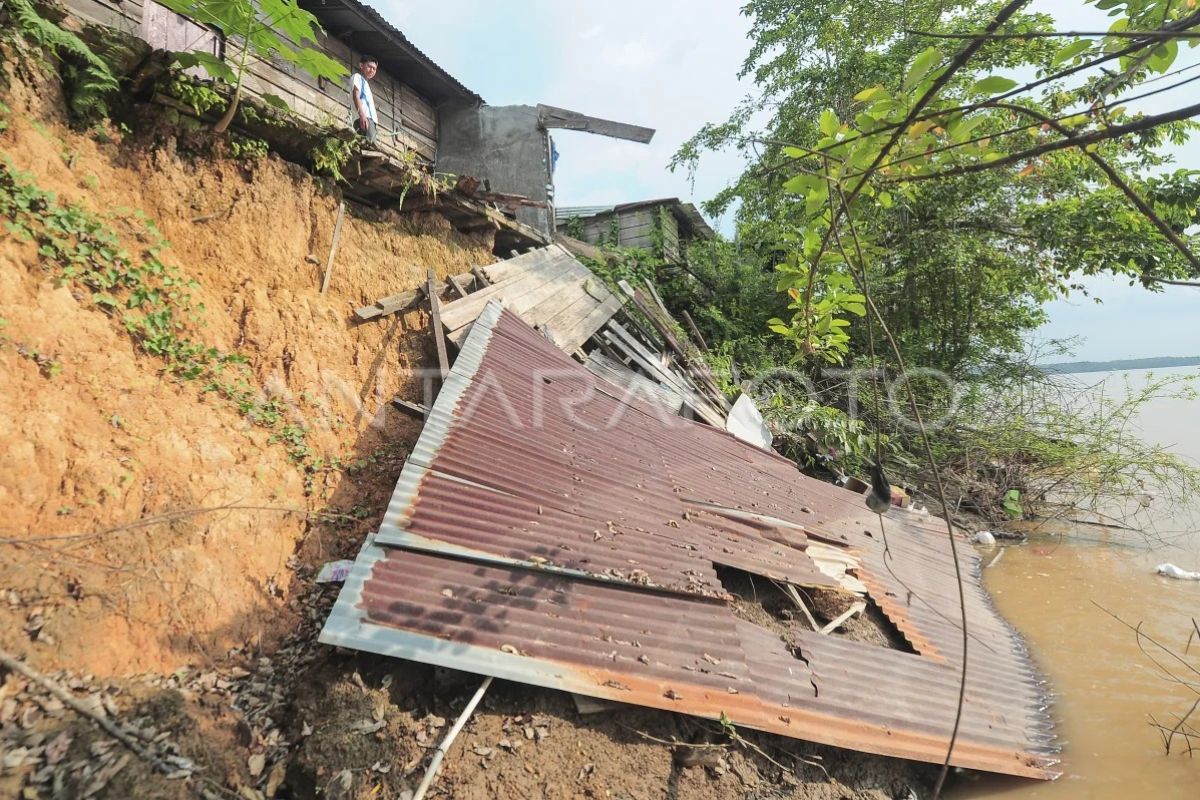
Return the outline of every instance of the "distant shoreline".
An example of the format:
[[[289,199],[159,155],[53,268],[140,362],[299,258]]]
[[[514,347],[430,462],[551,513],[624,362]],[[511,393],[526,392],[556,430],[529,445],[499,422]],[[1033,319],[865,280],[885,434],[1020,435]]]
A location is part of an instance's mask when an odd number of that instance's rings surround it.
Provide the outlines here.
[[[1122,359],[1107,361],[1087,361],[1065,362],[1037,365],[1039,369],[1046,373],[1079,373],[1104,372],[1145,369],[1200,366],[1200,355],[1181,357],[1160,357],[1136,359]]]

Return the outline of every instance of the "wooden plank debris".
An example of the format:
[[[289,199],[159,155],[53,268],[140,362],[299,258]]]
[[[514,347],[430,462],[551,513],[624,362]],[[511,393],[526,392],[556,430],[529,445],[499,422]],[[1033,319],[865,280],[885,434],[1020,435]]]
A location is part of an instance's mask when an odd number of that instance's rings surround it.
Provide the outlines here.
[[[858,601],[854,603],[844,612],[820,629],[820,633],[824,634],[828,634],[836,630],[843,624],[852,617],[864,612],[866,608],[866,602]]]
[[[391,401],[396,408],[418,419],[424,419],[428,413],[428,407],[396,396]]]
[[[630,369],[622,363],[607,356],[598,350],[593,350],[584,363],[585,367],[594,374],[603,378],[614,387],[614,391],[608,393],[622,400],[632,397],[656,403],[664,407],[672,414],[678,414],[683,406],[684,398],[673,389],[662,385]]]
[[[487,283],[474,293],[446,304],[441,315],[450,341],[463,342],[475,320],[492,299],[497,299],[531,326],[542,328],[560,348],[569,353],[576,351],[621,307],[621,301],[592,273],[560,245],[552,245],[478,268],[478,281]]]
[[[686,309],[682,309],[681,314],[695,342],[701,349],[705,353],[709,352],[709,348],[706,342],[689,313]]]
[[[383,298],[373,304],[356,309],[354,314],[361,321],[368,321],[411,308],[419,304],[426,294],[424,286],[418,288]],[[477,279],[473,273],[463,273],[452,277],[457,283],[467,289],[475,285]],[[451,288],[451,284],[447,281],[439,286],[439,292]]]
[[[447,276],[447,281],[460,297],[466,297],[468,292],[454,275]]]
[[[332,237],[331,245],[326,264],[320,291],[321,294],[326,294],[329,285],[333,263],[339,244],[345,212],[345,201],[340,201],[339,205]]]
[[[642,143],[649,143],[655,133],[654,129],[588,116],[581,113],[539,103],[537,107],[539,120],[544,127],[574,130]]]
[[[680,341],[674,328],[675,323],[651,283],[646,281],[651,294],[649,298],[639,290],[634,289],[627,281],[621,281],[619,285],[667,344],[668,348],[680,357],[682,363],[691,378],[711,402],[724,413],[729,413],[731,406],[713,377],[699,351],[686,340]]]
[[[441,380],[445,380],[449,373],[450,369],[444,332],[442,325],[441,312],[441,302],[439,296],[439,283],[431,267],[428,272],[428,276],[426,292],[430,303],[431,313],[431,326],[435,339]]]
[[[615,321],[610,320],[605,330],[608,341],[624,358],[628,358],[640,369],[653,380],[669,388],[681,396],[685,405],[697,416],[712,425],[724,429],[725,423],[725,416],[720,410],[714,407],[698,393],[697,388],[686,378],[664,367],[655,355],[633,337],[625,328]]]

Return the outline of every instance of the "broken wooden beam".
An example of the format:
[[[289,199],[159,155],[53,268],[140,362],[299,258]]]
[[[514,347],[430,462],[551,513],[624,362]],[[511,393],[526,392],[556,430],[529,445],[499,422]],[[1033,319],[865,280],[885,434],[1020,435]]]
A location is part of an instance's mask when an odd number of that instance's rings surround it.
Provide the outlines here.
[[[837,629],[848,620],[852,617],[865,611],[867,603],[860,601],[853,603],[848,609],[819,630],[823,634],[828,634]]]
[[[682,309],[681,313],[692,337],[704,353],[710,352],[708,346],[689,313],[686,309]]]
[[[339,205],[330,248],[320,289],[320,294],[325,294],[329,285],[333,263],[339,244],[345,212],[345,201],[340,201]]]
[[[441,318],[439,291],[440,285],[431,267],[428,272],[426,291],[429,300],[431,313],[431,326],[437,349],[438,362],[441,379],[444,381],[449,374],[450,368],[444,331]]]
[[[649,143],[655,133],[654,129],[590,116],[566,109],[538,103],[537,107],[539,122],[546,128],[557,128],[574,130],[642,143]]]
[[[466,297],[468,293],[467,291],[454,275],[447,276],[447,281],[450,285],[460,297]]]
[[[361,321],[367,321],[385,316],[414,307],[425,297],[426,292],[424,286],[418,288],[383,298],[371,305],[361,307],[355,310],[354,314]],[[458,283],[467,288],[478,288],[475,284],[476,278],[473,273],[463,273],[453,277]],[[439,285],[439,292],[452,288],[450,282]]]
[[[418,419],[425,419],[428,413],[428,407],[396,396],[390,401],[396,408]]]

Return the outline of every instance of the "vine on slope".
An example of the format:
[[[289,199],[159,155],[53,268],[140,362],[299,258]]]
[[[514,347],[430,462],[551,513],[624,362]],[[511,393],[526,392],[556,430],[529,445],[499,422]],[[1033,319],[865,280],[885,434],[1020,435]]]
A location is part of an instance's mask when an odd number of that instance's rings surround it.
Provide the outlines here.
[[[3,232],[18,239],[36,242],[42,266],[62,283],[90,290],[90,303],[120,323],[141,352],[163,361],[163,373],[181,381],[201,381],[204,391],[214,393],[233,404],[249,422],[272,431],[272,441],[282,442],[293,460],[307,469],[311,456],[303,426],[288,423],[285,404],[258,391],[244,355],[209,347],[189,337],[188,332],[203,326],[204,306],[192,296],[199,284],[159,258],[167,244],[153,222],[140,213],[98,215],[75,204],[60,204],[54,194],[36,186],[29,175],[18,172],[6,160],[0,160],[0,216],[6,219]],[[144,245],[136,255],[124,248],[113,226],[119,222],[129,226]]]

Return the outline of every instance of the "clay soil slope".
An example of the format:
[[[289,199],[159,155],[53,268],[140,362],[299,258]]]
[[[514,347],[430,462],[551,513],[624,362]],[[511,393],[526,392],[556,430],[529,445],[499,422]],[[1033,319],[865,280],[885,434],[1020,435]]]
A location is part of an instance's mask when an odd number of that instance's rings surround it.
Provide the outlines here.
[[[88,131],[72,130],[57,112],[64,105],[58,80],[7,53],[1,149],[8,192],[53,192],[50,206],[102,224],[139,263],[152,252],[189,287],[188,314],[178,335],[246,362],[228,367],[246,386],[240,398],[169,370],[172,356],[152,353],[126,329],[122,314],[13,227],[0,231],[0,645],[56,681],[73,699],[143,744],[137,756],[73,712],[35,680],[0,669],[0,797],[402,798],[410,795],[437,743],[479,679],[322,647],[314,639],[337,588],[313,582],[322,562],[352,556],[379,520],[420,424],[390,407],[392,396],[421,397],[415,371],[430,363],[431,345],[423,311],[355,326],[352,308],[416,286],[430,267],[440,276],[492,260],[490,238],[459,235],[441,217],[349,208],[327,294],[318,292],[340,198],[337,189],[272,156],[247,162],[228,158],[222,143],[177,130],[147,107]],[[929,780],[928,769],[745,732],[732,738],[716,724],[633,708],[583,717],[567,695],[498,682],[450,752],[435,797],[815,798],[904,798]]]

